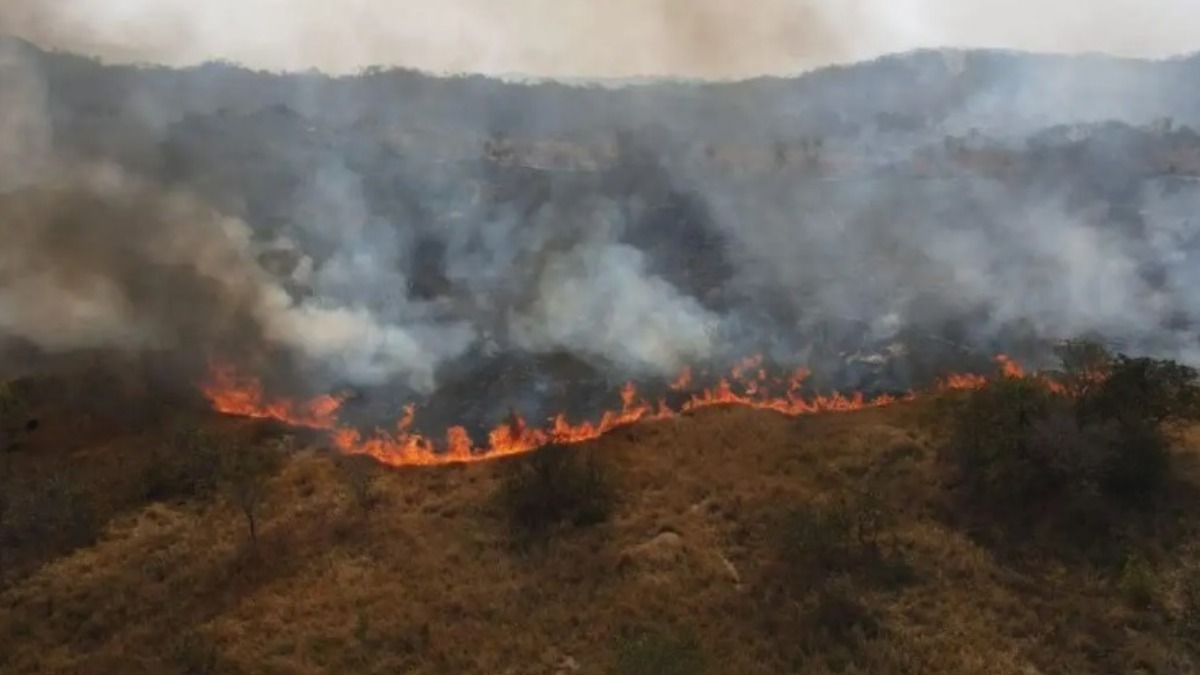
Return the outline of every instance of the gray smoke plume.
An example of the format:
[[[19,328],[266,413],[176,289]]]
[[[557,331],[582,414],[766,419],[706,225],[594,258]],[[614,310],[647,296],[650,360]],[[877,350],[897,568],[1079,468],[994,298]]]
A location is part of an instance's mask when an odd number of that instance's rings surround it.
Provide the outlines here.
[[[54,351],[101,347],[168,352],[200,361],[208,356],[236,362],[273,346],[328,368],[358,383],[402,379],[418,390],[431,390],[436,365],[466,348],[468,335],[462,327],[425,324],[410,328],[382,321],[366,304],[338,304],[321,297],[298,301],[260,267],[250,229],[242,222],[219,215],[187,195],[162,190],[109,167],[59,168],[35,185],[0,194],[0,218],[5,224],[5,245],[0,253],[0,330]]]
[[[362,292],[361,280],[387,281],[377,266],[390,252],[388,242],[372,240],[360,213],[326,213],[322,232],[333,233],[335,256],[320,269],[317,286],[330,292],[301,299],[289,294],[282,279],[270,275],[259,260],[267,248],[244,222],[218,213],[189,192],[160,187],[110,164],[78,161],[56,152],[51,143],[44,89],[32,64],[19,52],[7,48],[0,53],[3,100],[0,130],[0,222],[4,222],[4,244],[0,249],[0,334],[23,339],[51,352],[100,347],[167,352],[185,357],[196,367],[210,358],[237,362],[279,349],[307,364],[361,384],[400,380],[419,391],[431,391],[438,365],[464,352],[473,336],[469,326],[434,320],[421,307],[385,302],[387,315]],[[391,280],[403,287],[403,277]]]
[[[560,210],[550,206],[533,215],[466,207],[448,243],[446,275],[456,294],[422,299],[413,296],[410,265],[421,262],[416,230],[403,216],[381,217],[366,204],[362,177],[336,156],[324,157],[307,173],[285,228],[256,234],[243,220],[219,212],[189,190],[165,187],[111,164],[71,157],[49,143],[49,111],[35,66],[11,50],[3,74],[14,86],[6,88],[0,154],[4,158],[0,218],[5,224],[5,244],[0,253],[0,333],[21,338],[49,351],[104,347],[169,352],[196,366],[210,358],[256,365],[282,355],[299,371],[360,385],[401,384],[420,394],[435,390],[438,370],[486,339],[502,341],[504,349],[575,352],[626,374],[672,374],[689,361],[706,358],[712,348],[709,331],[718,318],[647,270],[640,251],[617,242],[626,225],[602,199],[594,208]],[[464,175],[449,176],[446,189],[470,187]]]
[[[315,383],[333,380],[467,399],[476,368],[492,369],[535,392],[551,391],[529,365],[554,362],[575,379],[673,376],[683,365],[716,363],[764,350],[775,360],[835,372],[824,384],[860,386],[844,365],[894,361],[914,335],[984,359],[1013,345],[1097,332],[1140,350],[1191,359],[1195,341],[1193,188],[1152,181],[1151,158],[1138,144],[1162,133],[1077,126],[1097,115],[1143,125],[1170,107],[1177,78],[1149,65],[1083,61],[1032,74],[998,56],[934,53],[825,72],[799,82],[664,86],[610,90],[427,79],[409,72],[337,79],[314,75],[284,77],[220,67],[193,70],[117,69],[65,58],[9,62],[0,148],[0,218],[13,230],[0,257],[0,331],[58,350],[90,346],[166,350],[197,363],[214,356],[259,367],[275,359]],[[954,143],[981,142],[970,129],[980,121],[997,134],[989,151],[1026,167],[1011,174],[966,167]],[[695,6],[689,32],[711,32]],[[528,392],[489,392],[503,406]],[[1065,107],[1072,86],[1092,96]],[[938,166],[937,176],[918,176],[922,162]],[[1123,74],[1107,87],[1095,75]],[[126,134],[110,141],[95,128]]]

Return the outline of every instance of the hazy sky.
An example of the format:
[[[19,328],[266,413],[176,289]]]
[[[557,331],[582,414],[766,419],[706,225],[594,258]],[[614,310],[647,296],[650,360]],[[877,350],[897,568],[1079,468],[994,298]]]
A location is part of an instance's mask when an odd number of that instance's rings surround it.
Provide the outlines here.
[[[270,70],[316,68],[341,73],[374,64],[395,64],[432,70],[582,77],[656,75],[727,77],[793,72],[837,61],[854,60],[917,47],[958,46],[1008,47],[1041,51],[1094,51],[1156,57],[1200,50],[1200,0],[0,0],[0,28],[44,45],[97,54],[109,59],[185,64],[223,58]]]

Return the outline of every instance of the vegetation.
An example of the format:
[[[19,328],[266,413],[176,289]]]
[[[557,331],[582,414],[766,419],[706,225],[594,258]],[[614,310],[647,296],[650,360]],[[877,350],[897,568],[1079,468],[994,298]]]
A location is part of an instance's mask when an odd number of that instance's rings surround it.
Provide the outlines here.
[[[201,428],[187,427],[174,432],[168,443],[154,445],[143,472],[143,498],[149,501],[163,501],[206,497],[212,495],[218,486],[221,460],[217,437]]]
[[[652,628],[644,628],[629,631],[618,639],[616,651],[616,666],[613,675],[701,675],[706,672],[706,662],[698,641],[693,634],[674,635]]]
[[[267,496],[269,479],[278,470],[281,457],[262,448],[256,448],[239,445],[232,448],[222,457],[221,472],[221,480],[231,501],[241,512],[245,518],[251,543],[257,544],[257,527],[259,511]]]
[[[800,674],[861,673],[1195,672],[1200,661],[1200,552],[1179,534],[1200,531],[1200,427],[1192,421],[1193,374],[1172,363],[1115,355],[1079,343],[1065,348],[1059,373],[1001,380],[979,390],[851,413],[793,419],[746,409],[715,409],[583,443],[477,465],[390,470],[363,459],[284,451],[264,424],[248,420],[178,419],[133,436],[100,438],[59,453],[51,435],[31,434],[23,451],[9,454],[13,489],[3,524],[5,583],[0,586],[0,671],[18,673],[448,672]],[[549,543],[535,565],[520,545]],[[1161,457],[1154,471],[1120,468]]]
[[[612,479],[602,463],[592,455],[568,446],[551,445],[538,450],[531,455],[511,462],[498,490],[497,497],[514,533],[523,539],[551,534],[564,527],[583,528],[607,521],[614,509],[616,496]]]
[[[885,503],[874,491],[842,488],[841,493],[822,503],[807,503],[787,513],[775,530],[776,551],[760,582],[763,593],[762,609],[768,631],[780,636],[779,645],[785,655],[796,663],[821,652],[839,651],[839,658],[853,663],[861,645],[880,636],[883,629],[879,614],[863,602],[862,594],[884,589],[896,590],[913,581],[913,572],[905,560],[895,533],[896,521]]]
[[[1095,343],[1073,342],[1060,349],[1062,369],[1048,376],[1001,377],[981,389],[949,399],[938,411],[942,436],[941,453],[961,481],[963,506],[1022,540],[1036,529],[1046,530],[1056,543],[1095,552],[1098,546],[1113,554],[1114,536],[1146,522],[1170,497],[1173,479],[1171,447],[1179,442],[1179,431],[1200,419],[1200,384],[1196,370],[1171,361],[1111,354]]]
[[[375,484],[378,479],[380,467],[377,461],[367,455],[350,455],[339,458],[338,463],[339,475],[359,512],[365,517],[377,504],[377,495],[375,489]]]

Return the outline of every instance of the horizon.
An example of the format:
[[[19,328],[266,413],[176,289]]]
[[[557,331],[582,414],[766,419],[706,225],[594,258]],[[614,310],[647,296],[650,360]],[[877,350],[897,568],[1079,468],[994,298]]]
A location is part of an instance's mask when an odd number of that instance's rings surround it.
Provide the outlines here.
[[[17,40],[45,54],[57,54],[94,61],[100,67],[160,68],[183,72],[211,67],[223,67],[276,76],[315,75],[332,79],[350,78],[395,72],[409,72],[428,77],[448,79],[478,77],[497,80],[511,84],[535,84],[550,83],[568,86],[595,86],[617,88],[671,84],[734,84],[764,80],[780,80],[795,79],[829,69],[851,68],[890,59],[900,59],[925,54],[987,54],[1049,59],[1095,59],[1152,64],[1200,58],[1200,49],[1159,56],[1131,56],[1093,51],[1071,52],[1041,51],[1002,47],[919,47],[893,52],[887,52],[856,60],[818,65],[802,71],[759,74],[724,78],[678,75],[588,76],[561,76],[495,72],[461,71],[434,71],[401,64],[369,64],[355,71],[333,72],[311,67],[296,70],[268,69],[220,57],[195,62],[178,64],[114,59],[106,58],[102,55],[54,47],[0,30],[0,41]]]
[[[1200,10],[1200,0],[1054,0],[1050,2],[975,0],[970,7],[948,0],[755,0],[749,10],[730,0],[616,0],[606,3],[511,0],[503,6],[477,0],[453,0],[432,9],[414,0],[359,0],[338,12],[314,0],[217,0],[201,5],[174,0],[60,0],[53,8],[20,0],[0,0],[0,32],[24,39],[46,50],[68,52],[110,63],[185,67],[225,61],[248,69],[279,73],[318,71],[332,76],[355,74],[369,68],[401,68],[433,74],[476,74],[508,79],[600,82],[681,80],[724,81],[793,76],[832,65],[845,65],[922,50],[997,50],[1052,55],[1084,54],[1157,60],[1194,54],[1200,49],[1200,22],[1186,20]]]

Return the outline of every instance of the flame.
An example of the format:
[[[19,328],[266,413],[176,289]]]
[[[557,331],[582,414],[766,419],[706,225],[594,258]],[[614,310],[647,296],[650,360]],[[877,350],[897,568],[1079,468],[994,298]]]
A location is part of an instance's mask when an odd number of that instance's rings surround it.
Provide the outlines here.
[[[790,416],[881,407],[917,396],[911,391],[903,395],[867,397],[861,393],[802,396],[799,391],[811,372],[799,367],[786,378],[769,379],[760,355],[741,361],[713,387],[691,395],[677,413],[660,400],[655,406],[642,399],[631,382],[621,389],[621,408],[605,412],[597,422],[570,422],[562,413],[548,420],[544,427],[531,426],[515,411],[488,433],[486,445],[477,445],[462,425],[448,428],[443,439],[436,440],[412,431],[416,407],[406,406],[392,431],[377,429],[369,435],[340,423],[337,414],[344,399],[326,395],[302,402],[267,400],[260,381],[240,375],[227,366],[212,366],[208,381],[201,387],[216,411],[231,415],[275,420],[291,425],[328,431],[332,446],[345,454],[365,454],[392,466],[425,466],[476,462],[525,453],[550,444],[574,444],[594,439],[615,429],[640,422],[665,419],[684,412],[715,406],[740,406],[772,411]],[[933,391],[980,389],[992,378],[985,375],[952,374],[938,380]],[[1023,368],[1009,357],[1000,354],[996,359],[1000,377],[1024,377]],[[686,369],[669,387],[676,392],[689,388],[693,371]],[[782,395],[771,394],[771,383],[787,387]]]
[[[228,366],[216,365],[210,367],[209,380],[200,387],[216,411],[231,415],[276,420],[293,426],[320,429],[332,429],[337,423],[337,412],[344,400],[333,396],[323,396],[297,404],[288,400],[266,401],[260,381],[241,376]]]

